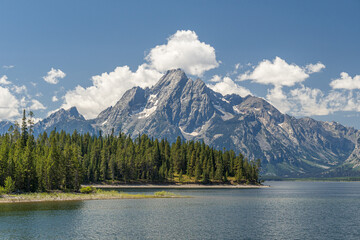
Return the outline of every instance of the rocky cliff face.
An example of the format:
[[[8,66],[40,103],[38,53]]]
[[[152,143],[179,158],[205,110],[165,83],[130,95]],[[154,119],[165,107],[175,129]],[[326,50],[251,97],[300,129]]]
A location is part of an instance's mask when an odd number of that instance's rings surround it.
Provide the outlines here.
[[[95,130],[92,125],[92,121],[87,121],[78,111],[75,106],[67,110],[61,109],[43,120],[39,122],[34,125],[34,130],[35,136],[45,131],[48,133],[55,129],[59,131],[63,130],[69,133],[73,133],[75,130],[79,133],[87,133],[94,134]]]
[[[262,159],[265,173],[269,175],[308,176],[316,174],[329,175],[336,167],[344,165],[359,167],[359,152],[358,147],[359,132],[352,128],[347,128],[339,124],[316,121],[310,118],[304,118],[298,119],[282,113],[263,99],[251,96],[243,98],[236,95],[230,95],[224,96],[211,90],[199,79],[194,81],[186,77],[184,72],[178,69],[169,71],[162,77],[156,85],[149,89],[134,88],[125,93],[115,106],[104,111],[96,120],[96,125],[106,133],[109,133],[114,126],[116,132],[120,130],[135,137],[140,133],[145,133],[155,137],[165,137],[173,142],[179,135],[188,140],[200,140],[219,149],[226,148],[241,152],[251,159],[258,158]]]
[[[137,87],[128,90],[116,104],[100,113],[96,119],[86,121],[74,108],[57,112],[37,124],[35,128],[37,132],[50,131],[55,127],[59,130],[85,132],[96,133],[101,130],[105,134],[122,131],[135,137],[139,134],[146,134],[159,138],[166,138],[170,141],[175,141],[178,135],[187,140],[202,140],[206,143],[218,149],[232,149],[243,154],[250,159],[262,159],[263,174],[277,176],[337,176],[357,174],[360,167],[360,136],[359,131],[353,128],[348,128],[334,122],[322,122],[307,118],[298,119],[282,113],[262,98],[251,96],[243,98],[235,94],[225,96],[211,90],[199,79],[194,81],[188,78],[181,69],[169,70],[153,87],[144,89]]]

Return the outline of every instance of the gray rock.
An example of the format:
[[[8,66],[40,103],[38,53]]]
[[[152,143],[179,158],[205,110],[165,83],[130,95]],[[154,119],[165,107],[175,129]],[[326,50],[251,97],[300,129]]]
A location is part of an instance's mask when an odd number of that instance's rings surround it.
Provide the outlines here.
[[[199,79],[194,81],[188,78],[182,70],[176,69],[168,71],[153,87],[144,89],[137,87],[128,90],[116,104],[100,113],[98,117],[92,120],[85,120],[74,107],[68,110],[62,109],[35,125],[35,129],[37,133],[54,129],[70,132],[76,130],[81,133],[89,132],[95,134],[101,131],[105,134],[122,131],[134,138],[141,134],[146,134],[158,138],[166,138],[173,143],[179,135],[186,140],[201,140],[217,149],[232,149],[237,153],[241,152],[249,159],[262,159],[263,175],[274,176],[302,177],[309,176],[340,176],[357,174],[360,168],[360,135],[358,130],[346,127],[334,122],[323,122],[308,118],[302,118],[298,119],[282,113],[262,98],[248,96],[244,98],[234,94],[225,96],[208,88],[204,82]]]

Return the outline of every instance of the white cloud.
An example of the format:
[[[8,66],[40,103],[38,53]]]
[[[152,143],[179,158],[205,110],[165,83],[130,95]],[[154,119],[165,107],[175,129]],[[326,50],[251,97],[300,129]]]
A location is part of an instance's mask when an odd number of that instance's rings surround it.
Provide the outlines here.
[[[327,115],[335,110],[329,106],[330,98],[326,98],[321,90],[317,89],[313,89],[303,86],[300,88],[294,89],[290,91],[290,99],[293,103],[293,107],[289,112],[293,114],[299,116],[323,115]]]
[[[20,100],[20,107],[22,108],[26,108],[26,106],[28,103],[29,101],[25,98],[27,97],[22,97]]]
[[[302,85],[300,88],[296,88],[291,90],[286,94],[281,87],[276,87],[268,92],[266,99],[283,113],[287,113],[296,116],[305,116],[328,115],[335,112],[342,111],[360,111],[360,93],[354,93],[350,92],[333,90],[326,95],[319,89],[310,88]]]
[[[159,80],[162,74],[155,70],[150,68],[145,64],[139,66],[136,72],[132,72],[128,66],[118,67],[112,72],[94,76],[92,78],[93,85],[87,88],[85,88],[78,86],[73,90],[67,92],[64,97],[64,103],[61,107],[66,109],[75,106],[78,108],[79,112],[83,114],[85,118],[94,118],[102,111],[108,107],[114,105],[121,97],[125,91],[135,86],[146,87],[152,86],[154,84]]]
[[[6,69],[11,69],[15,67],[14,65],[3,65],[3,68]]]
[[[26,93],[27,91],[27,89],[25,85],[19,86],[14,85],[13,87],[12,85],[12,90],[16,92],[17,94]]]
[[[52,102],[57,102],[58,100],[59,99],[55,96],[52,97]]]
[[[326,68],[325,65],[320,62],[319,62],[315,64],[310,64],[306,66],[306,69],[309,74],[314,73],[320,72],[322,69]]]
[[[175,68],[181,68],[187,73],[200,76],[206,71],[216,67],[220,64],[216,60],[215,52],[214,48],[209,45],[199,41],[195,32],[191,31],[177,31],[175,34],[169,37],[167,44],[157,46],[149,51],[151,52],[144,58],[148,63],[141,64],[136,71],[132,72],[128,66],[117,67],[113,72],[105,73],[92,77],[92,86],[85,88],[79,85],[73,90],[66,92],[64,98],[64,102],[61,107],[66,109],[71,107],[76,106],[81,114],[86,118],[94,118],[102,111],[108,107],[113,105],[121,98],[125,91],[135,86],[145,87],[149,87],[153,85],[160,79],[163,71]]]
[[[238,80],[242,81],[247,80],[251,80],[254,82],[262,84],[271,84],[275,86],[292,86],[298,83],[305,81],[309,76],[305,68],[302,68],[294,64],[289,64],[284,60],[278,57],[276,57],[272,62],[268,60],[264,60],[257,65],[252,72],[248,72],[243,74],[238,77]]]
[[[281,87],[276,87],[270,90],[266,98],[267,100],[283,113],[287,113],[296,116],[305,116],[326,115],[342,109],[340,108],[345,108],[345,102],[335,105],[336,102],[334,96],[335,93],[330,94],[326,97],[320,89],[313,89],[302,85],[300,88],[292,89],[286,94]]]
[[[32,99],[31,102],[30,110],[42,110],[47,108],[40,102],[38,100]]]
[[[0,87],[0,120],[10,120],[18,116],[19,116],[18,108],[19,106],[19,102],[14,95],[12,95],[10,91],[6,88]]]
[[[289,101],[287,96],[286,95],[283,91],[281,87],[280,87],[277,86],[270,90],[268,90],[268,95],[267,93],[266,99],[280,111],[283,113],[288,113],[294,106],[293,107],[294,104]]]
[[[213,82],[218,82],[222,81],[222,77],[218,75],[215,75],[208,81]]]
[[[197,34],[193,31],[187,30],[180,30],[168,38],[167,44],[157,46],[151,50],[149,54],[145,58],[153,68],[161,72],[171,69],[177,68],[181,68],[187,73],[192,75],[201,76],[204,72],[219,66],[219,62],[216,60],[215,49],[208,44],[199,41]]]
[[[51,69],[47,74],[47,75],[42,78],[47,82],[51,84],[57,84],[59,81],[59,79],[62,79],[67,75],[59,69],[57,69],[51,68]]]
[[[217,92],[219,92],[224,95],[231,94],[237,94],[243,97],[244,97],[251,94],[251,92],[247,89],[235,83],[231,78],[227,77],[222,78],[222,79],[217,75],[216,74],[213,78],[214,80],[212,81],[217,83],[213,85],[209,84],[208,87]]]
[[[352,77],[347,74],[349,73],[343,72],[340,74],[341,78],[333,80],[330,84],[330,86],[334,89],[344,89],[349,90],[360,89],[360,75],[357,75],[352,78]]]
[[[303,67],[294,64],[290,64],[279,57],[277,57],[272,61],[268,60],[264,60],[254,67],[252,71],[249,71],[237,77],[239,81],[250,80],[256,83],[268,85],[273,85],[274,87],[268,91],[266,99],[283,113],[287,113],[298,116],[303,115],[326,115],[336,110],[330,106],[331,102],[331,99],[326,97],[320,89],[313,89],[302,86],[299,88],[293,89],[288,92],[284,92],[283,87],[292,87],[305,81],[311,74],[319,72],[326,67],[320,62],[313,64],[309,64]]]
[[[11,82],[6,80],[9,78],[5,75],[4,74],[1,78],[0,76],[0,84],[7,85],[11,84]]]

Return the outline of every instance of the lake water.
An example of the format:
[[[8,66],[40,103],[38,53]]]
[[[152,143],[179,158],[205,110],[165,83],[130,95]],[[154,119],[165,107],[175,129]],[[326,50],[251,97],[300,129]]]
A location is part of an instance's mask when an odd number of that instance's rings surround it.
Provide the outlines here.
[[[356,182],[343,183],[339,182],[265,182],[272,187],[265,189],[193,190],[185,190],[175,189],[170,191],[184,195],[193,196],[192,198],[172,199],[104,200],[38,203],[0,204],[0,239],[360,239],[360,183]],[[155,191],[145,190],[141,193]]]

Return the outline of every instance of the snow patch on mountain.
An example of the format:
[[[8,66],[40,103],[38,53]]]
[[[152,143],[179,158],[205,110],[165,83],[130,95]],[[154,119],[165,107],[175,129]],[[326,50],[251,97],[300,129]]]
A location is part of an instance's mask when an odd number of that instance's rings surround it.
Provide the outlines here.
[[[147,118],[156,111],[157,107],[157,105],[154,105],[154,106],[150,108],[146,108],[142,111],[139,113],[138,114],[138,119]]]
[[[197,136],[201,133],[200,132],[194,131],[190,133],[185,132],[182,128],[183,127],[179,127],[180,130],[182,134],[193,136]]]

